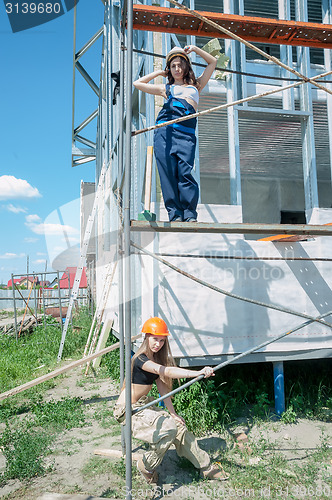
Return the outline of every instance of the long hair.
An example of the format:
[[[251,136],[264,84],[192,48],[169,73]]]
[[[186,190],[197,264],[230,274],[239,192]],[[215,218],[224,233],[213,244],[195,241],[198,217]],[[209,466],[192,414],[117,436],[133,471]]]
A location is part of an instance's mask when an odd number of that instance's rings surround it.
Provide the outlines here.
[[[153,360],[157,363],[166,367],[172,366],[176,366],[173,356],[172,356],[168,340],[166,336],[164,344],[160,350],[156,353],[153,353]],[[136,358],[141,354],[145,354],[148,356],[152,354],[149,348],[149,338],[150,334],[145,334],[144,340],[139,348],[132,358],[131,365],[131,374],[133,371],[133,365]],[[165,384],[170,391],[172,390],[173,380],[172,378],[164,376],[160,376],[160,378]],[[126,386],[124,381],[123,388]]]
[[[189,85],[194,85],[195,87],[199,89],[200,87],[199,82],[198,82],[190,64],[187,60],[181,57],[180,58],[181,64],[184,74],[183,78],[186,84]],[[171,86],[174,82],[174,79],[171,73],[170,66],[169,64],[166,68],[168,81]]]

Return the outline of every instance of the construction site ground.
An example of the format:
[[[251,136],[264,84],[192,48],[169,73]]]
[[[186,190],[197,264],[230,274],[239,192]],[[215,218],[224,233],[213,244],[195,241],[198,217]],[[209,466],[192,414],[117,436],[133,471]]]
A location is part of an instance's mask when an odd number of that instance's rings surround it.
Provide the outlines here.
[[[279,421],[271,421],[245,425],[243,421],[234,423],[220,435],[212,433],[199,438],[200,445],[210,453],[211,457],[218,460],[231,475],[227,482],[201,481],[195,469],[183,459],[178,458],[174,449],[169,450],[159,470],[159,484],[155,488],[147,485],[133,466],[133,483],[132,498],[202,499],[209,498],[332,498],[332,422],[299,420],[294,424],[285,424]],[[86,378],[80,369],[76,369],[60,379],[55,380],[55,386],[44,395],[44,401],[76,396],[82,398],[87,419],[87,425],[59,433],[51,452],[46,458],[51,470],[43,476],[24,481],[10,480],[0,488],[0,497],[13,500],[59,499],[125,498],[124,461],[118,458],[108,458],[94,453],[98,449],[121,449],[121,426],[114,420],[111,411],[119,392],[119,387],[108,378],[95,377],[91,372]],[[134,440],[133,451],[142,453],[144,444]],[[5,458],[0,452],[0,473],[5,470]],[[312,474],[312,490],[309,489],[310,474]],[[248,442],[242,438],[245,433],[248,437]],[[276,479],[280,486],[275,490]]]

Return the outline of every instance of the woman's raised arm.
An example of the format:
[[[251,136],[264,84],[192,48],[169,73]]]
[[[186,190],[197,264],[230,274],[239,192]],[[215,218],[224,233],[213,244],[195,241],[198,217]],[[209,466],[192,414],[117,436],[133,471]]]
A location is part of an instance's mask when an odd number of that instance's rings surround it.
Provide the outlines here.
[[[165,88],[165,84],[150,84],[149,82],[155,78],[159,76],[166,77],[166,72],[163,70],[158,70],[144,76],[133,82],[134,87],[139,90],[153,95],[160,95],[166,98]]]
[[[201,76],[197,78],[200,85],[200,91],[205,87],[212,75],[216,67],[217,61],[215,57],[203,50],[194,45],[190,45],[183,48],[188,55],[190,52],[194,52],[206,61],[208,65]]]

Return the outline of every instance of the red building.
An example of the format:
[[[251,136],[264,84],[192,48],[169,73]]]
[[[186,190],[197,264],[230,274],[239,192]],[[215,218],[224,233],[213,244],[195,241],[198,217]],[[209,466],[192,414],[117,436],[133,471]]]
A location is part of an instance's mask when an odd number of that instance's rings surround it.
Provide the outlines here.
[[[60,289],[68,289],[68,288],[72,289],[73,288],[77,267],[67,267],[65,271],[60,279]],[[80,282],[79,288],[87,288],[86,268],[84,266],[83,270],[82,275]],[[68,284],[68,276],[69,278],[69,287]]]

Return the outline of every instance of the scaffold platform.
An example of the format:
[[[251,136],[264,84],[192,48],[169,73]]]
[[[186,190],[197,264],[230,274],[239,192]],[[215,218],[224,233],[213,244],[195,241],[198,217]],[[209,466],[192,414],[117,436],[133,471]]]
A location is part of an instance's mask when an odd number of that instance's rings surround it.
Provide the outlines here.
[[[143,221],[131,220],[131,231],[154,232],[212,233],[253,234],[277,234],[296,235],[319,236],[332,236],[332,226],[330,225],[273,224],[255,223],[221,223],[199,222],[179,222],[151,221]]]
[[[256,17],[252,17],[220,13],[199,11],[200,14],[246,40],[252,42],[281,45],[306,46],[328,49],[332,49],[332,25],[327,24],[303,22]],[[216,38],[231,38],[215,30],[205,22],[195,17],[186,11],[178,8],[169,8],[136,4],[133,7],[133,29],[138,30],[200,36]]]

